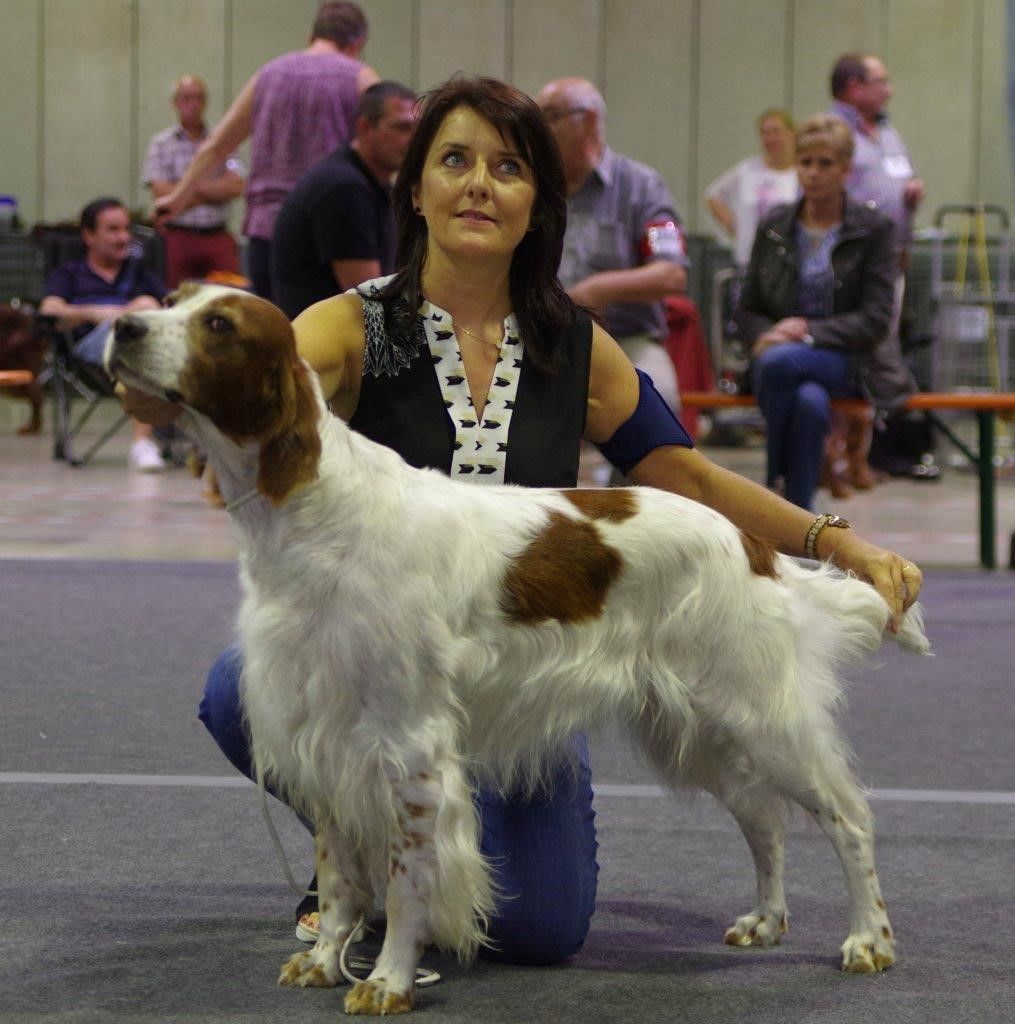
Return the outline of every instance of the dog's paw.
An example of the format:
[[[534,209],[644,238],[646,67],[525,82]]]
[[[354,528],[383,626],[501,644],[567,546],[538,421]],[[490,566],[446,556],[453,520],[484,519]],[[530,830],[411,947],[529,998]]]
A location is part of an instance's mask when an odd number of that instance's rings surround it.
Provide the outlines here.
[[[336,958],[332,956],[325,956],[315,946],[313,949],[296,953],[283,965],[278,980],[278,984],[301,987],[334,987],[339,983],[340,973]]]
[[[893,965],[895,961],[893,942],[889,931],[888,936],[859,933],[849,935],[841,947],[842,957],[841,970],[851,973],[877,973]]]
[[[358,981],[346,996],[344,1002],[344,1009],[347,1014],[356,1015],[391,1015],[409,1012],[413,1009],[413,993],[411,989],[405,992],[389,991],[383,978]]]
[[[773,946],[779,944],[782,936],[788,929],[786,913],[773,913],[761,915],[753,913],[738,918],[734,925],[727,929],[724,935],[724,943],[729,945],[744,946]]]

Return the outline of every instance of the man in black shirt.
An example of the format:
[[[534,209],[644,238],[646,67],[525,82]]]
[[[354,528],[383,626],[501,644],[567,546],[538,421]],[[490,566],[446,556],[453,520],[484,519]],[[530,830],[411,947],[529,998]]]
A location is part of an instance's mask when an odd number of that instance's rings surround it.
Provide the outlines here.
[[[291,319],[312,304],[394,270],[396,234],[390,202],[390,180],[403,161],[415,123],[415,92],[400,83],[385,80],[367,88],[361,99],[354,139],[325,158],[303,176],[289,195],[278,216],[274,232],[272,273],[274,300]]]

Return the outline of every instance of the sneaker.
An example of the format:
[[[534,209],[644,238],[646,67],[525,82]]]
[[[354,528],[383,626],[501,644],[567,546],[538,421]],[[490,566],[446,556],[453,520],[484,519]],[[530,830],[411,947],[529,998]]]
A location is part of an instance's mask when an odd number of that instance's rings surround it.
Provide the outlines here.
[[[158,446],[150,438],[142,438],[133,442],[129,452],[128,465],[142,473],[158,473],[165,471],[166,465],[160,453]]]

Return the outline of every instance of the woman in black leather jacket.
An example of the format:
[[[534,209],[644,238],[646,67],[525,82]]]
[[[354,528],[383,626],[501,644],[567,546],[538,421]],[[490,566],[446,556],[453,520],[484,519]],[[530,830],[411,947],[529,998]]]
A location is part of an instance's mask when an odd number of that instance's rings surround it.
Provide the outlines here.
[[[773,488],[781,478],[787,499],[810,509],[819,478],[831,416],[830,398],[864,396],[879,410],[891,410],[913,390],[912,379],[889,328],[898,262],[891,221],[877,210],[851,202],[845,191],[853,150],[852,132],[844,122],[829,115],[815,115],[799,126],[796,135],[796,160],[803,196],[799,202],[777,207],[760,223],[735,318],[741,339],[752,347],[751,382],[767,426],[767,484]]]

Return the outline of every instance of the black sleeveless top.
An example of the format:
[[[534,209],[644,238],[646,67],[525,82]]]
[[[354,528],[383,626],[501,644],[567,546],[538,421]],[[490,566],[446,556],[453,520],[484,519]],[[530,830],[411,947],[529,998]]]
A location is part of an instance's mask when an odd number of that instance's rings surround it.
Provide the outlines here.
[[[410,465],[451,473],[454,448],[460,443],[435,371],[433,357],[420,314],[415,351],[395,347],[385,332],[382,303],[359,292],[364,305],[365,341],[364,369],[358,405],[349,426],[400,454]],[[517,390],[508,427],[504,482],[545,487],[574,487],[577,482],[580,444],[586,420],[591,355],[592,323],[586,314],[579,313],[574,324],[562,336],[562,356],[557,373],[543,373],[533,366],[522,350],[518,367]]]

